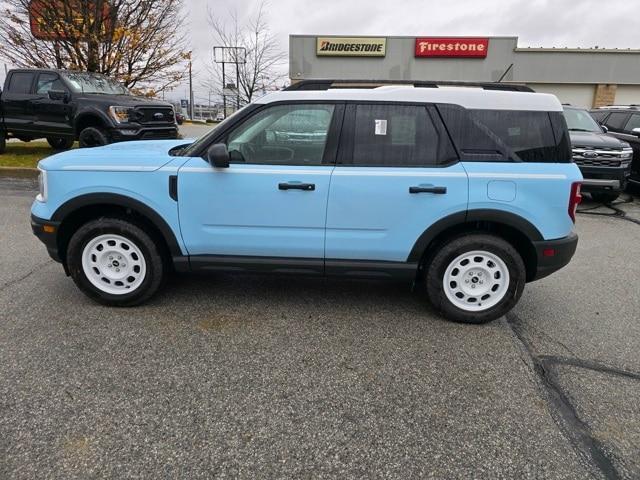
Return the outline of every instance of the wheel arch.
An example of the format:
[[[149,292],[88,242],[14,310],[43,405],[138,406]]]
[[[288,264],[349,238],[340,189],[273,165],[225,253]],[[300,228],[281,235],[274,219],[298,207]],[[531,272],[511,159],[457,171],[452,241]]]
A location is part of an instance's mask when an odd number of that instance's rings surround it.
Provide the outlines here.
[[[520,254],[524,262],[527,274],[527,282],[535,278],[537,267],[537,257],[534,242],[544,240],[541,232],[532,224],[522,217],[512,213],[498,210],[482,209],[456,213],[443,218],[433,224],[423,232],[414,244],[407,261],[418,263],[421,267],[436,250],[438,245],[450,238],[468,232],[481,232],[494,234],[509,242]]]
[[[169,260],[173,257],[179,257],[183,254],[174,232],[160,214],[150,207],[139,201],[128,196],[112,193],[96,193],[82,195],[69,200],[58,208],[52,216],[51,221],[60,222],[58,229],[57,240],[58,255],[66,269],[66,252],[69,241],[74,232],[83,224],[93,219],[108,216],[114,216],[122,218],[130,218],[147,227],[147,231],[159,241]]]
[[[98,127],[109,128],[110,124],[109,119],[102,113],[97,111],[84,111],[77,116],[75,120],[74,127],[75,135],[77,139],[84,128],[91,127]]]

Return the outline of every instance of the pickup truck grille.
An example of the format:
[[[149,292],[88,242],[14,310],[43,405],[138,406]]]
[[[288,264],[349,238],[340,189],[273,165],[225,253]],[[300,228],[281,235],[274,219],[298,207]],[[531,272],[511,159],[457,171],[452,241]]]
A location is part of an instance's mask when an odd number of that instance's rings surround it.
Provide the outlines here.
[[[630,162],[633,153],[631,148],[621,148],[599,147],[598,148],[579,146],[574,146],[572,150],[574,162],[579,166],[619,167]]]
[[[173,123],[175,122],[173,109],[169,107],[138,107],[136,110],[136,121],[142,124],[161,124]]]

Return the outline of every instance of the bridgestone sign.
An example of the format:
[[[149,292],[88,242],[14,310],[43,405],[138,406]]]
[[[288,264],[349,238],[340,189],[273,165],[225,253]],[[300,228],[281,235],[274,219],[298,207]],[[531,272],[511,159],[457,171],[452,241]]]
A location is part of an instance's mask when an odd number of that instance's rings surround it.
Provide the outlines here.
[[[384,57],[386,53],[386,38],[377,38],[365,37],[361,38],[355,37],[317,37],[317,48],[316,52],[317,56],[339,56],[362,57]]]

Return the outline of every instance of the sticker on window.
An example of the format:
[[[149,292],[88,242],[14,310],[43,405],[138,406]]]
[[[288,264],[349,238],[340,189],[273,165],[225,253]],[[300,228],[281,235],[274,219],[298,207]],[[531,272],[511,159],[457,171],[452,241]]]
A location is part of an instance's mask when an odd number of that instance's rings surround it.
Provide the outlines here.
[[[508,135],[511,136],[518,136],[521,134],[521,130],[520,127],[509,127],[508,130]]]
[[[385,119],[376,119],[375,122],[375,135],[386,135],[387,133],[387,120]]]

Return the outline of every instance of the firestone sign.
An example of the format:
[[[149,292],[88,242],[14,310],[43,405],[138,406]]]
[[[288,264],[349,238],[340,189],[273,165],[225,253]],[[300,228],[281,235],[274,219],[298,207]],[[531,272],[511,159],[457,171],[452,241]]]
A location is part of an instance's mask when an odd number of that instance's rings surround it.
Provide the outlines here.
[[[384,57],[386,53],[386,38],[358,37],[317,37],[316,48],[316,52],[317,56],[340,56],[363,57]]]
[[[430,37],[425,37],[421,38],[417,38],[415,44],[415,57],[447,57],[486,58],[488,50],[489,38],[452,38]]]

